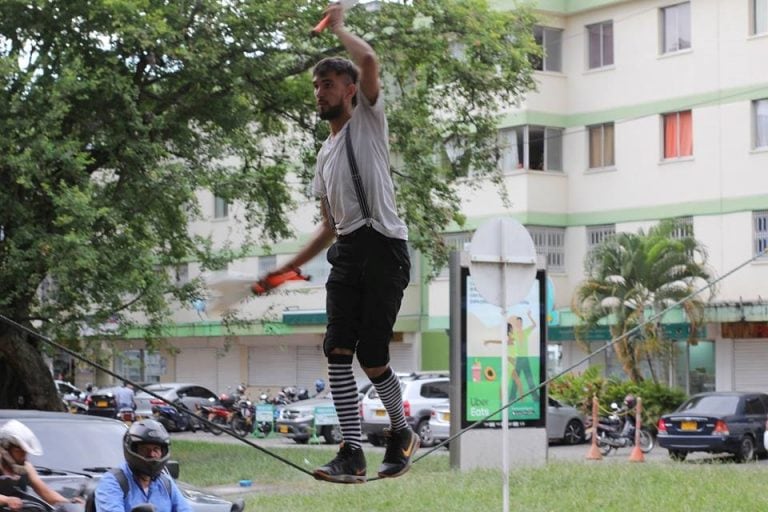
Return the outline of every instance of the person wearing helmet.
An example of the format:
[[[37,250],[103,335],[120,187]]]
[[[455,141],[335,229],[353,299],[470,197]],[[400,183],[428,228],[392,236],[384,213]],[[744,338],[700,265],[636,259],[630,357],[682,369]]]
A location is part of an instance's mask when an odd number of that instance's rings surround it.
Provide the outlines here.
[[[170,476],[164,469],[170,455],[170,436],[161,423],[148,419],[133,423],[123,439],[123,451],[126,460],[120,467],[128,483],[128,490],[124,492],[116,476],[107,472],[100,480],[95,493],[96,512],[129,512],[137,505],[148,503],[154,506],[156,512],[191,512],[191,508]]]
[[[627,394],[624,399],[622,409],[619,414],[623,416],[624,424],[622,430],[622,435],[628,436],[635,425],[636,419],[635,412],[635,408],[637,404],[637,400],[633,394]]]
[[[69,500],[54,490],[50,489],[42,480],[33,466],[27,459],[27,455],[39,456],[44,453],[40,442],[33,432],[24,424],[16,420],[10,420],[0,428],[0,480],[9,480],[13,482],[13,486],[21,491],[26,492],[27,485],[31,486],[35,493],[52,506],[70,502]],[[13,511],[22,509],[23,503],[20,497],[0,494],[0,506],[4,506]]]

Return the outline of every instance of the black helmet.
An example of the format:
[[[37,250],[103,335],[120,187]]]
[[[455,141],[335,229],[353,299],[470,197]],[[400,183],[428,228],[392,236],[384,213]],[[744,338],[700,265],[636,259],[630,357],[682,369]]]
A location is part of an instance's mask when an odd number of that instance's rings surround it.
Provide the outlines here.
[[[170,437],[163,425],[154,420],[147,419],[133,423],[124,437],[123,444],[124,455],[130,469],[135,473],[155,478],[160,473],[169,459]],[[155,459],[143,457],[137,452],[140,444],[151,444],[160,445],[162,452],[162,457]]]
[[[633,394],[628,394],[624,399],[624,405],[629,409],[633,409],[636,405],[636,399]]]

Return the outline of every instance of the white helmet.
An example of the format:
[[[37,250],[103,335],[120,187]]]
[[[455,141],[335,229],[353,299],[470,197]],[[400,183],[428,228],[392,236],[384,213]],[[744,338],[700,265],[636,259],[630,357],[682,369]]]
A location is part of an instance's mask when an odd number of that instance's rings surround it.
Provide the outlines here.
[[[11,445],[17,446],[24,450],[27,454],[38,456],[43,454],[42,445],[34,433],[25,425],[18,420],[12,419],[0,428],[0,446],[7,449]]]

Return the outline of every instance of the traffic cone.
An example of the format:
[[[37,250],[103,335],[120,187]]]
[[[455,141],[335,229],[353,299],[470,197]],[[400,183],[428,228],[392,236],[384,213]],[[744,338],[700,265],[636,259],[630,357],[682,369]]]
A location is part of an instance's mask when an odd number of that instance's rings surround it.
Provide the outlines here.
[[[592,423],[591,430],[592,428],[591,445],[586,457],[587,460],[602,460],[603,457],[597,445],[597,436],[598,414],[598,402],[596,396],[593,394],[592,409]]]
[[[645,460],[644,455],[640,447],[640,432],[642,424],[641,416],[642,410],[641,399],[639,396],[637,399],[636,414],[635,437],[634,447],[631,451],[629,459],[630,462],[644,462]]]

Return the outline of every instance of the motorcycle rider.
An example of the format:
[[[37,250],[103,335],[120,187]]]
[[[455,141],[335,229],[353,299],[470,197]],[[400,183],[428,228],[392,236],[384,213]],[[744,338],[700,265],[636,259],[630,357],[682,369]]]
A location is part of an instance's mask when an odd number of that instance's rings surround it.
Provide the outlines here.
[[[104,474],[95,490],[95,503],[97,512],[130,512],[133,507],[146,503],[153,505],[156,512],[192,512],[190,505],[181,493],[173,479],[164,470],[169,457],[170,435],[158,421],[146,419],[133,423],[123,439],[123,451],[126,460],[120,467],[128,483],[127,492],[123,491],[116,475],[109,473]]]
[[[24,503],[20,497],[11,495],[12,493],[6,489],[16,489],[25,493],[28,484],[46,503],[57,506],[71,501],[46,485],[39,476],[33,465],[27,459],[27,454],[39,456],[44,453],[40,442],[36,436],[26,425],[16,420],[9,420],[0,430],[0,486],[6,494],[0,494],[0,505],[4,506],[13,511],[23,509]],[[72,501],[81,502],[79,497]]]
[[[636,410],[637,400],[633,394],[627,394],[624,399],[622,408],[616,413],[621,417],[623,417],[623,428],[621,434],[624,438],[629,436],[636,424]]]

